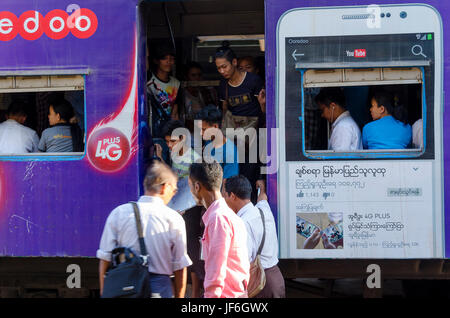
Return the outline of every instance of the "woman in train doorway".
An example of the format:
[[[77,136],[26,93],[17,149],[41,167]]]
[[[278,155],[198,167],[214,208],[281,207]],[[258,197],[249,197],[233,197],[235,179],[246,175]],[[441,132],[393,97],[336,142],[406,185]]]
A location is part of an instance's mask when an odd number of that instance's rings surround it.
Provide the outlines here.
[[[219,98],[222,104],[223,116],[222,130],[226,134],[226,128],[242,128],[245,130],[252,128],[257,132],[259,126],[258,121],[265,109],[265,96],[264,83],[260,77],[253,73],[239,70],[237,56],[225,41],[223,46],[217,49],[215,56],[215,63],[218,71],[223,78],[220,83],[219,90]],[[253,186],[259,178],[259,163],[250,163],[249,156],[250,151],[258,153],[257,146],[257,133],[250,137],[248,143],[245,139],[245,134],[239,134],[237,147],[239,147],[240,137],[244,137],[245,149],[238,149],[240,154],[245,153],[245,163],[241,163],[239,169],[241,173],[249,179]],[[256,201],[256,189],[253,189],[252,199]]]

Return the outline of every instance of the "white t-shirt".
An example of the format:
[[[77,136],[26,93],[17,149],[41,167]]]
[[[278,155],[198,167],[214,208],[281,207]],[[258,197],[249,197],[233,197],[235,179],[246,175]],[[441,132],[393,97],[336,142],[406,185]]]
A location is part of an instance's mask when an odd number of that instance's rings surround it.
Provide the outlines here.
[[[142,196],[138,201],[145,243],[149,257],[149,272],[157,274],[168,275],[172,275],[174,271],[180,270],[192,264],[187,252],[186,239],[186,228],[184,220],[180,214],[166,206],[160,198],[149,196]],[[111,261],[111,251],[115,248],[121,246],[132,248],[136,253],[140,253],[140,249],[133,207],[128,203],[115,208],[111,213],[107,219],[101,239],[99,248],[97,252],[97,258],[102,259],[107,261]]]
[[[155,97],[155,98],[158,103],[166,113],[169,117],[172,113],[174,104],[176,104],[178,93],[180,86],[180,81],[174,77],[170,76],[168,82],[164,82],[157,78],[153,73],[147,84],[147,92]]]
[[[29,153],[38,152],[38,148],[39,140],[37,133],[33,130],[21,124],[14,120],[10,119],[0,124],[0,154],[24,154]]]
[[[270,268],[278,264],[278,241],[275,222],[271,209],[267,201],[263,200],[258,202],[255,207],[252,203],[249,203],[240,209],[237,214],[244,222],[247,229],[247,242],[249,257],[249,261],[253,262],[257,256],[257,252],[262,241],[264,228],[263,227],[261,215],[258,208],[262,210],[265,220],[265,228],[266,232],[265,241],[260,256],[261,265],[265,269]]]
[[[332,133],[329,141],[329,145],[328,149],[331,150],[342,152],[358,150],[362,149],[362,142],[360,129],[349,113],[349,111],[345,111],[335,120],[332,126]]]

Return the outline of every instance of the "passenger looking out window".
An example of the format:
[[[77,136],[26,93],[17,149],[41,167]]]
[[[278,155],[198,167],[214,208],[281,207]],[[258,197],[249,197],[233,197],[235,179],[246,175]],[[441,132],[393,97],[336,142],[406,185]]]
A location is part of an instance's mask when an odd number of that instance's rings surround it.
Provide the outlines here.
[[[362,135],[363,141],[363,145],[365,149],[404,149],[410,146],[412,138],[412,131],[411,127],[407,122],[407,113],[405,107],[402,105],[396,105],[392,94],[386,91],[380,91],[375,94],[371,100],[371,106],[370,111],[373,121],[364,126]]]
[[[340,152],[353,151],[362,149],[361,134],[358,126],[345,106],[345,98],[344,94],[340,88],[323,88],[315,98],[316,103],[318,104],[324,118],[331,124],[332,124],[331,133],[328,144],[328,149]]]
[[[80,152],[84,151],[83,136],[82,132],[78,125],[79,124],[71,124],[71,121],[75,115],[72,106],[68,101],[62,99],[53,101],[49,108],[49,114],[48,116],[50,127],[43,131],[39,144],[39,151],[44,152]]]
[[[37,152],[38,148],[39,138],[36,132],[32,129],[25,126],[24,124],[27,118],[26,106],[21,101],[13,101],[9,107],[6,116],[7,120],[0,124],[0,154],[21,154]]]

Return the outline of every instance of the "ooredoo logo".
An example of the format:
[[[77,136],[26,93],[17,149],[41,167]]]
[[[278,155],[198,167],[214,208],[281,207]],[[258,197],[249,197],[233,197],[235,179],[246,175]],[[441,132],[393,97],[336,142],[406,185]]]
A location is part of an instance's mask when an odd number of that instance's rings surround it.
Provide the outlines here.
[[[111,127],[101,128],[93,132],[88,141],[88,157],[92,164],[101,171],[110,172],[118,171],[120,169],[126,164],[130,155],[130,143],[124,134],[120,131]]]
[[[77,8],[70,16],[67,12],[58,9],[48,12],[45,17],[39,12],[33,10],[24,12],[19,18],[13,13],[6,11],[0,12],[0,41],[9,41],[13,39],[19,34],[23,39],[32,41],[38,39],[45,33],[50,39],[59,40],[64,38],[70,33],[80,39],[86,39],[90,37],[96,32],[98,25],[98,20],[96,14],[91,10],[84,8]]]

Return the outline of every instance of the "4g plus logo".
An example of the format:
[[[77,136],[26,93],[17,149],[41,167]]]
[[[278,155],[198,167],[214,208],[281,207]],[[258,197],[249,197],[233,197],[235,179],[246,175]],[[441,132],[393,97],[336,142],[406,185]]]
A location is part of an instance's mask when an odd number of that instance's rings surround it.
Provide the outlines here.
[[[107,172],[114,172],[120,170],[128,161],[130,154],[130,143],[124,134],[120,131],[111,127],[104,128],[101,128],[93,132],[88,141],[88,157],[93,166],[102,171]]]
[[[0,41],[12,41],[19,33],[22,38],[32,41],[38,39],[45,33],[50,39],[59,40],[65,38],[70,32],[77,38],[82,39],[86,39],[90,37],[96,32],[98,25],[98,20],[96,14],[89,9],[69,6],[67,12],[59,9],[53,10],[47,13],[44,17],[40,12],[32,10],[25,12],[18,17],[14,14],[8,11],[0,11]],[[69,16],[68,12],[72,12],[72,9],[75,9]]]

